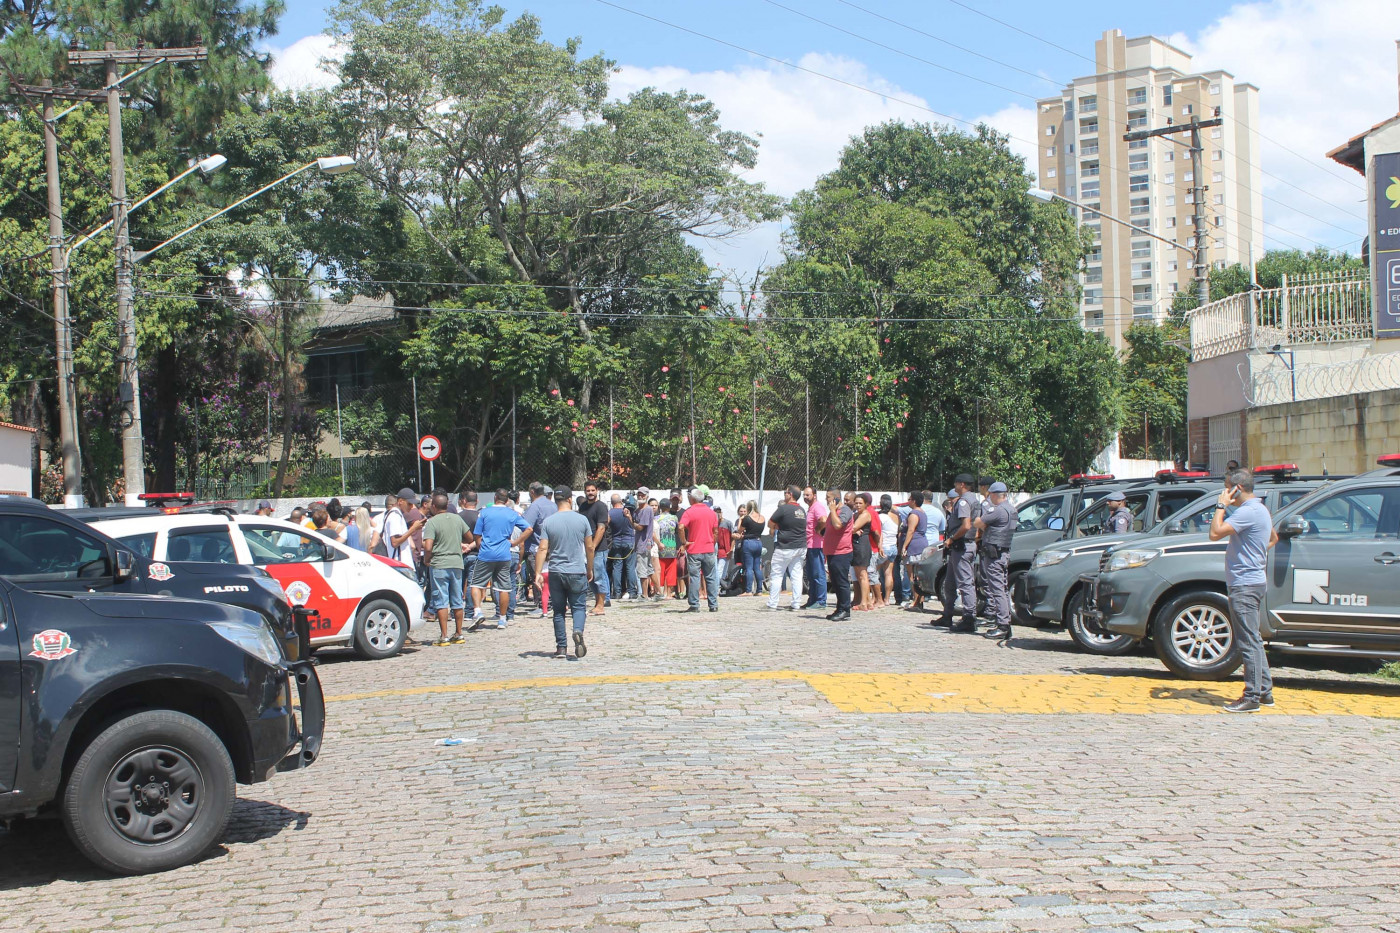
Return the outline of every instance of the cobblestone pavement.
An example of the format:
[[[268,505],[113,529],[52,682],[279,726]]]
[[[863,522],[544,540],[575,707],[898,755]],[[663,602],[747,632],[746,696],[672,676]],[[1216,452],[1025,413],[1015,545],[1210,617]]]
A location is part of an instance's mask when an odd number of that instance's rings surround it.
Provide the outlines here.
[[[243,788],[226,842],[201,863],[155,877],[113,879],[88,868],[53,824],[0,834],[0,928],[22,930],[604,931],[801,930],[828,927],[913,931],[1400,930],[1400,810],[1396,806],[1400,688],[1276,656],[1279,706],[1268,717],[1219,714],[1239,685],[1173,682],[1154,657],[1088,658],[1060,633],[1018,630],[1014,648],[915,627],[928,616],[885,610],[832,626],[817,613],[765,612],[759,599],[725,599],[718,614],[622,604],[589,624],[587,658],[553,662],[550,623],[533,618],[473,635],[464,648],[421,648],[380,663],[326,651],[320,670],[330,701],[324,755],[313,769]]]

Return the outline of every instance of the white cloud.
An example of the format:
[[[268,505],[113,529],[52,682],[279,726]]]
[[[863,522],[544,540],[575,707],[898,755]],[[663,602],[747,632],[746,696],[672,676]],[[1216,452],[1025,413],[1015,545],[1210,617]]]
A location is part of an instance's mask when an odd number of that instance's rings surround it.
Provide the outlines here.
[[[1001,132],[1010,136],[1008,143],[1010,149],[1025,160],[1027,170],[1034,174],[1037,164],[1035,140],[1037,131],[1037,113],[1033,107],[1012,104],[992,114],[976,118],[973,122],[984,123]]]
[[[304,37],[286,48],[271,47],[272,61],[270,76],[277,87],[284,90],[299,90],[309,88],[326,88],[335,84],[335,77],[322,67],[322,59],[339,58],[339,53],[331,37],[321,34],[315,34]]]
[[[1309,249],[1315,241],[1356,252],[1365,233],[1362,177],[1326,159],[1325,153],[1397,111],[1395,38],[1400,37],[1400,4],[1392,0],[1268,0],[1236,4],[1216,21],[1182,43],[1192,51],[1197,70],[1221,68],[1260,88],[1263,169],[1311,193],[1313,198],[1276,179],[1264,177],[1264,192],[1278,201],[1265,201],[1265,219],[1301,236],[1266,227],[1270,248],[1286,244]],[[1306,159],[1290,153],[1271,140],[1279,141]]]

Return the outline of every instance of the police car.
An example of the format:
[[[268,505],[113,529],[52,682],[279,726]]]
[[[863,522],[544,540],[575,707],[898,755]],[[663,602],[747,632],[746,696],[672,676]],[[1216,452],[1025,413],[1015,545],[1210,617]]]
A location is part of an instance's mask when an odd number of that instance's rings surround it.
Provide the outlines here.
[[[1273,515],[1279,542],[1268,554],[1265,608],[1260,630],[1265,643],[1276,650],[1304,654],[1400,659],[1400,454],[1379,458],[1380,469],[1348,479],[1328,481]],[[1205,534],[1185,534],[1158,542],[1126,541],[1102,555],[1086,613],[1102,628],[1137,639],[1150,638],[1161,661],[1179,676],[1194,679],[1223,679],[1241,665],[1239,645],[1228,613],[1224,572],[1225,541],[1212,542]]]
[[[1156,503],[1148,502],[1152,487],[1141,486],[1125,491],[1125,504],[1134,514],[1134,525],[1148,530],[1109,535],[1093,533],[1103,527],[1104,507],[1089,507],[1075,522],[1085,528],[1083,535],[1039,549],[1035,556],[1025,581],[1024,593],[1029,613],[1038,619],[1064,625],[1075,642],[1088,653],[1107,656],[1121,655],[1133,649],[1138,641],[1127,635],[1110,632],[1090,623],[1083,613],[1088,585],[1080,578],[1097,570],[1100,556],[1109,549],[1129,541],[1149,546],[1162,536],[1204,532],[1209,526],[1216,497],[1223,487],[1220,480],[1181,482],[1177,473],[1179,485],[1158,492]],[[1297,500],[1318,486],[1322,477],[1299,477],[1296,465],[1282,464],[1255,468],[1256,491],[1272,512]],[[1184,499],[1190,504],[1172,514],[1163,514]]]
[[[394,655],[401,649],[413,621],[423,617],[424,596],[411,568],[389,559],[359,551],[288,521],[253,515],[238,515],[227,509],[194,507],[172,515],[149,509],[116,509],[86,510],[81,516],[93,526],[126,545],[140,555],[159,562],[189,561],[260,566],[282,585],[291,604],[317,611],[311,620],[311,646],[352,645],[363,657],[378,659]]]

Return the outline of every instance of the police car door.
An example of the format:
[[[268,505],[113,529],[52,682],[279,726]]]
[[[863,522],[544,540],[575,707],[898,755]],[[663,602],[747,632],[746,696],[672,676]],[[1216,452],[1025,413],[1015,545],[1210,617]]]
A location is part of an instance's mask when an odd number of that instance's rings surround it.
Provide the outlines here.
[[[21,667],[19,649],[19,627],[5,598],[5,587],[0,583],[0,792],[7,792],[13,789],[17,768],[21,707]]]
[[[1281,538],[1270,554],[1267,601],[1270,626],[1277,634],[1318,630],[1340,634],[1354,634],[1359,641],[1370,635],[1400,635],[1400,496],[1400,486],[1375,485],[1340,489],[1303,510],[1275,520]]]

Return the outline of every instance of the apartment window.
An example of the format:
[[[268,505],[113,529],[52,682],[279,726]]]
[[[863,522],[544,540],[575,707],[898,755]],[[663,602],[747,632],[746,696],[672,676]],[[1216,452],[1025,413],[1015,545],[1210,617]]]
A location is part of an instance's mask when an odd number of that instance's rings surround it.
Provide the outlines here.
[[[1084,303],[1090,305],[1098,305],[1102,303],[1102,289],[1095,288],[1084,290]]]
[[[1223,182],[1223,172],[1214,172],[1212,175],[1212,181],[1216,183]]]
[[[1102,328],[1104,323],[1103,318],[1103,311],[1089,311],[1086,316],[1086,326],[1092,328]]]
[[[1130,150],[1135,150],[1146,149],[1148,146],[1149,140],[1145,139],[1136,139],[1128,142],[1127,148]]]
[[[1128,91],[1128,98],[1127,103],[1131,106],[1139,106],[1147,104],[1147,90],[1144,86],[1137,88],[1130,88]]]
[[[1152,285],[1148,284],[1144,285],[1133,285],[1133,301],[1152,301]]]
[[[1056,127],[1053,125],[1047,125],[1045,129],[1045,135],[1048,137],[1053,137],[1056,132]]]
[[[1224,270],[1227,264],[1225,260],[1218,260],[1213,263],[1213,267],[1217,270]]]
[[[1075,145],[1073,142],[1069,142],[1067,148],[1067,153],[1072,156],[1075,152]]]
[[[1085,181],[1081,193],[1083,198],[1096,197],[1100,197],[1100,190],[1098,181]]]
[[[1169,106],[1173,103],[1173,88],[1171,84],[1167,84],[1162,87],[1163,101],[1164,105]]]
[[[1193,105],[1189,104],[1184,104],[1181,109],[1182,116],[1189,116],[1193,114],[1194,110]]]
[[[1087,113],[1096,112],[1097,108],[1097,99],[1095,95],[1083,96],[1079,98],[1079,105],[1081,113]]]
[[[1128,168],[1130,172],[1144,172],[1148,170],[1148,155],[1146,153],[1130,155]]]
[[[1164,151],[1164,157],[1163,162],[1170,163],[1174,162],[1174,150],[1168,149]]]
[[[1143,128],[1148,125],[1148,119],[1146,111],[1129,111],[1127,125],[1130,130],[1134,129]]]
[[[1082,156],[1090,156],[1097,155],[1099,151],[1097,140],[1084,143],[1079,151]],[[1071,154],[1073,151],[1073,146],[1071,146]]]
[[[1150,213],[1150,198],[1143,197],[1141,198],[1132,198],[1129,203],[1130,205],[1129,213],[1132,215],[1138,215]]]
[[[1130,175],[1130,192],[1144,192],[1149,190],[1149,177],[1146,173],[1139,175]]]
[[[1223,217],[1218,215],[1213,217],[1213,222],[1214,226],[1219,227],[1223,225]]]
[[[1057,177],[1057,170],[1054,168],[1049,168],[1046,172],[1046,177],[1052,179]]]
[[[1065,193],[1067,197],[1074,198],[1076,195],[1076,189],[1074,185],[1070,184],[1066,186]]]
[[[1214,204],[1219,205],[1223,205],[1225,202],[1225,196],[1222,192],[1213,196],[1213,200]]]
[[[1217,83],[1209,85],[1208,93],[1213,96],[1218,96],[1221,92],[1221,84]]]
[[[1099,128],[1097,119],[1080,120],[1080,135],[1097,135]]]
[[[1084,280],[1086,284],[1097,284],[1102,283],[1103,279],[1102,269],[1098,267],[1086,271]]]
[[[1045,152],[1045,156],[1049,158],[1055,157],[1056,153],[1056,147],[1051,146],[1046,148]]]
[[[1131,257],[1137,259],[1150,257],[1151,253],[1151,245],[1150,241],[1144,240],[1137,240],[1131,242]]]
[[[1163,179],[1163,183],[1169,185],[1175,183],[1175,172],[1169,172],[1164,174]]]
[[[1224,154],[1222,150],[1218,150],[1213,151],[1212,156],[1212,161],[1223,161]]]
[[[1174,281],[1168,283],[1168,288],[1169,294],[1174,295],[1178,293],[1179,289],[1179,283]]]
[[[1167,260],[1166,269],[1167,272],[1177,272],[1179,265],[1178,260]]]
[[[1211,139],[1218,139],[1222,138],[1223,133],[1221,127],[1214,127],[1211,131]]]
[[[1153,307],[1150,305],[1135,305],[1133,309],[1133,321],[1148,321],[1153,319]]]
[[[1190,182],[1194,181],[1194,174],[1191,170],[1183,173],[1183,182]]]
[[[1170,207],[1175,206],[1176,199],[1174,194],[1165,196],[1165,201],[1164,206]]]
[[[1102,250],[1101,245],[1094,245],[1086,258],[1086,262],[1091,263],[1098,263],[1102,261]]]
[[[1177,218],[1174,216],[1169,216],[1165,218],[1165,226],[1168,228],[1173,228],[1176,226]]]
[[[1063,116],[1066,121],[1072,121],[1074,116],[1074,107],[1072,101],[1066,101],[1064,105],[1064,112]]]
[[[1100,164],[1097,160],[1081,162],[1081,176],[1085,178],[1095,177],[1099,176]]]
[[[1189,248],[1195,248],[1196,244],[1196,238],[1193,236],[1187,238],[1185,245]]]
[[[1131,265],[1132,278],[1137,279],[1150,278],[1152,274],[1152,262],[1138,262]]]

